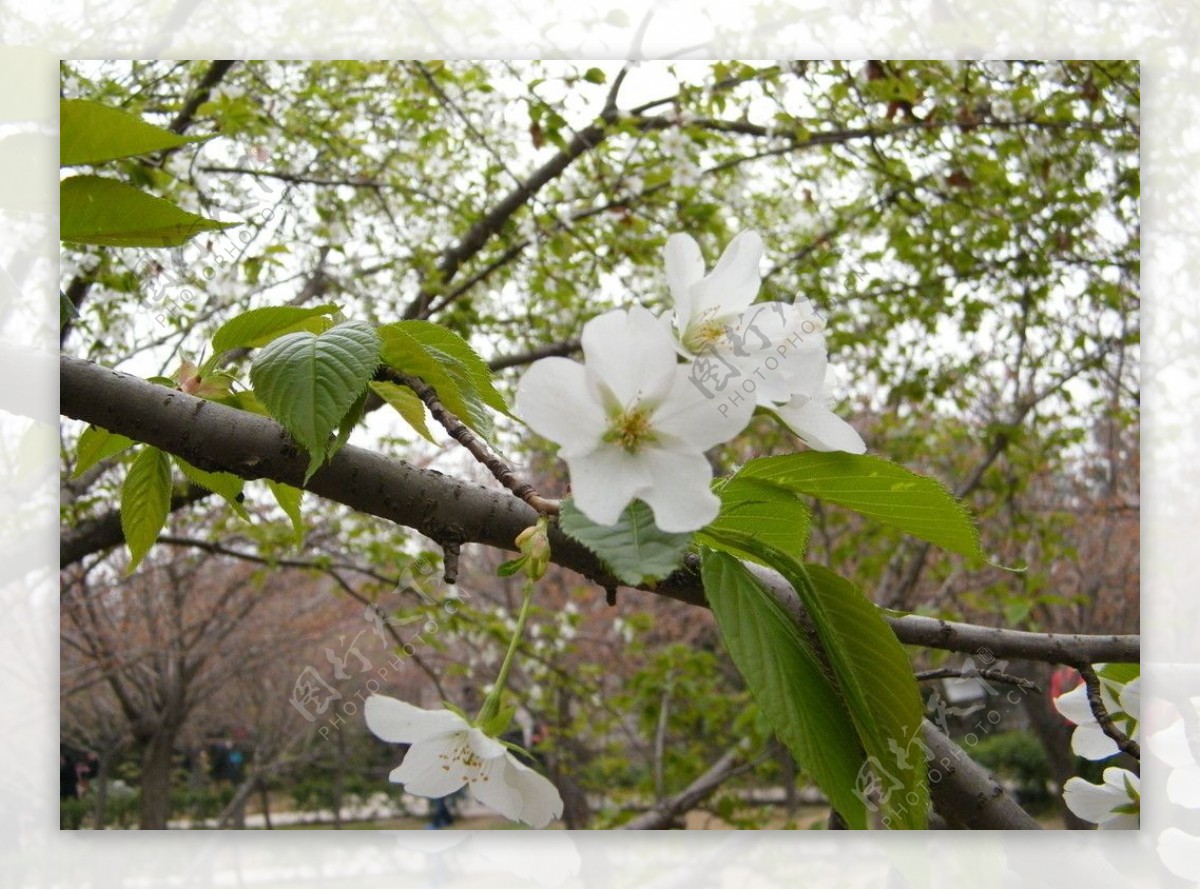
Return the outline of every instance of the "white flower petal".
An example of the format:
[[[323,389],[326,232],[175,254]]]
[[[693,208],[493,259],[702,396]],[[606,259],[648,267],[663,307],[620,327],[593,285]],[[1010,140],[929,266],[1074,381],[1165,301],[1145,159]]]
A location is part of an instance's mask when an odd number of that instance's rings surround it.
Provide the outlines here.
[[[465,729],[469,726],[461,717],[447,710],[429,711],[387,696],[370,695],[364,704],[364,714],[367,725],[371,732],[385,741],[397,743],[412,744],[434,737]]]
[[[421,732],[434,725],[455,727],[451,730],[411,744],[402,764],[390,773],[390,780],[403,785],[409,793],[435,798],[446,797],[468,783],[476,799],[513,820],[522,820],[536,827],[543,827],[562,813],[562,802],[557,790],[548,780],[519,763],[502,743],[448,710],[427,711],[385,696],[371,696],[367,701],[365,709],[373,723],[372,730],[395,736],[411,737],[414,731]]]
[[[716,518],[720,505],[720,499],[711,492],[712,469],[705,457],[699,453],[678,452],[659,449],[646,454],[646,461],[653,476],[653,486],[639,495],[652,509],[656,525],[664,532],[684,532],[699,529]]]
[[[759,264],[763,250],[763,242],[756,232],[748,230],[738,235],[726,248],[714,269],[707,277],[692,285],[690,295],[692,299],[691,316],[692,321],[709,313],[716,317],[740,314],[756,299],[761,283]]]
[[[778,403],[786,403],[796,396],[805,396],[815,399],[822,399],[824,391],[824,383],[828,362],[823,338],[809,338],[801,344],[789,349],[783,357],[778,375],[782,380],[787,391],[782,397],[772,399]]]
[[[755,303],[727,326],[725,340],[717,351],[723,360],[740,371],[742,376],[754,383],[756,403],[765,406],[787,401],[796,393],[818,394],[821,390],[825,373],[825,342],[822,333],[804,334],[799,329],[801,319],[794,306],[780,302]]]
[[[391,781],[403,784],[408,792],[421,796],[440,797],[453,793],[469,781],[477,770],[464,762],[460,754],[465,747],[465,733],[456,733],[442,738],[429,740],[413,745],[406,754],[403,763],[390,774]]]
[[[589,454],[577,457],[566,456],[571,479],[572,495],[576,507],[594,522],[604,525],[614,525],[629,502],[652,484],[650,472],[643,461],[616,445],[604,444]]]
[[[506,753],[498,757],[487,761],[478,775],[471,783],[470,788],[477,800],[500,813],[510,820],[517,821],[521,819],[524,803],[519,789],[509,781],[510,762],[513,756]]]
[[[1111,818],[1102,823],[1098,827],[1099,830],[1138,830],[1140,827],[1140,819],[1138,815],[1130,814],[1113,814]]]
[[[593,318],[584,327],[581,339],[594,400],[601,394],[595,392],[594,385],[599,382],[617,399],[621,407],[628,408],[645,401],[656,402],[664,397],[673,382],[676,353],[674,343],[661,324],[644,308],[635,306],[626,311],[615,310]]]
[[[518,385],[516,397],[516,411],[535,432],[560,445],[567,452],[590,449],[605,431],[607,420],[603,409],[589,391],[584,365],[564,358],[552,357],[536,361],[525,372]]]
[[[1128,793],[1125,784],[1127,780],[1137,792],[1140,788],[1140,782],[1135,774],[1121,768],[1111,767],[1104,771],[1104,784],[1096,785],[1078,777],[1071,778],[1064,785],[1063,795],[1068,808],[1083,820],[1099,824],[1120,820],[1122,825],[1131,818],[1126,814],[1115,813],[1114,809],[1132,804],[1133,800]]]
[[[512,786],[518,789],[523,803],[520,819],[534,828],[543,828],[563,813],[563,802],[559,792],[551,781],[510,755],[507,762],[507,779]]]
[[[500,741],[489,736],[481,730],[473,727],[467,731],[466,741],[473,753],[483,760],[489,760],[504,756],[508,750]]]
[[[697,363],[676,366],[675,383],[668,399],[653,414],[652,423],[655,430],[677,441],[679,447],[699,453],[713,446],[730,440],[743,430],[751,418],[754,408],[753,397],[739,392],[722,392],[701,384],[695,376]]]
[[[1108,737],[1101,728],[1098,722],[1094,720],[1089,723],[1082,723],[1077,726],[1072,735],[1072,751],[1076,754],[1087,759],[1096,761],[1105,759],[1118,753],[1119,749],[1115,741]]]
[[[692,301],[690,293],[691,287],[702,279],[704,274],[704,264],[700,249],[695,240],[686,234],[678,233],[669,237],[664,250],[665,264],[668,286],[675,305],[675,323],[678,330],[682,332],[686,330],[692,318]]]
[[[1140,710],[1140,676],[1126,684],[1120,692],[1118,697],[1121,710],[1135,720],[1139,720]]]
[[[781,420],[810,447],[818,451],[842,451],[857,454],[866,452],[865,443],[855,430],[816,399],[799,394],[789,402],[773,408]]]
[[[1079,725],[1096,722],[1089,703],[1085,684],[1081,683],[1072,689],[1054,699],[1053,704],[1060,714],[1073,724]]]

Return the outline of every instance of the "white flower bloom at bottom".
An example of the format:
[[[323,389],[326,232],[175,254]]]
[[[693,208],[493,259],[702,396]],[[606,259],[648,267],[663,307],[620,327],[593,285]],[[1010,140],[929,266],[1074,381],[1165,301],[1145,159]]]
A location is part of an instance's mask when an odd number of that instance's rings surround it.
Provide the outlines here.
[[[1073,777],[1066,782],[1063,789],[1063,797],[1069,809],[1085,821],[1096,823],[1102,829],[1137,829],[1139,825],[1140,795],[1140,780],[1136,774],[1118,767],[1109,767],[1104,772],[1104,782],[1100,785],[1093,784],[1079,777]]]
[[[400,766],[393,770],[389,777],[392,782],[401,783],[412,794],[434,798],[444,797],[467,785],[476,799],[514,821],[521,821],[540,829],[562,815],[563,802],[556,788],[550,781],[519,761],[503,744],[449,710],[426,710],[387,696],[373,695],[366,700],[364,712],[368,728],[384,741],[411,745]]]

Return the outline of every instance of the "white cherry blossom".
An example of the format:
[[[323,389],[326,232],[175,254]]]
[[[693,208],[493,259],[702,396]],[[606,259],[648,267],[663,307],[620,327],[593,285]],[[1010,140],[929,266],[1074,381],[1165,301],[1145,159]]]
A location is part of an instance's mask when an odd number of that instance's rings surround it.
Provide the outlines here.
[[[830,410],[825,380],[827,354],[823,322],[806,299],[790,304],[776,301],[755,303],[761,283],[759,267],[764,245],[757,232],[743,231],[728,245],[713,270],[708,275],[697,242],[685,233],[670,236],[664,252],[668,284],[674,302],[673,325],[679,351],[692,362],[692,381],[708,396],[729,403],[746,398],[773,412],[814,450],[863,453],[866,446],[856,432]]]
[[[534,431],[560,445],[560,455],[569,467],[574,503],[592,522],[612,526],[631,501],[639,498],[652,508],[657,526],[668,533],[697,530],[716,518],[720,502],[710,489],[713,470],[702,452],[737,435],[748,423],[754,405],[744,398],[735,403],[708,397],[691,380],[689,365],[680,364],[671,336],[646,309],[637,306],[603,314],[586,323],[582,334],[583,364],[564,358],[546,358],[534,363],[521,378],[516,395],[517,412]]]
[[[521,821],[540,829],[562,815],[563,803],[555,786],[547,779],[521,762],[500,742],[469,723],[461,716],[449,710],[426,710],[387,696],[373,695],[366,699],[364,710],[366,722],[372,732],[385,741],[411,745],[401,764],[390,773],[390,780],[404,785],[409,793],[434,798],[444,797],[467,785],[476,799],[514,821]]]

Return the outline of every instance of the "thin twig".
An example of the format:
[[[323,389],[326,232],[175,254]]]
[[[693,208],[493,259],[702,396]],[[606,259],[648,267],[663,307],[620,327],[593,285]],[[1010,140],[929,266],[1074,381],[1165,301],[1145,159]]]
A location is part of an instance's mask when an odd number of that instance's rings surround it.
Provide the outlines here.
[[[433,387],[417,377],[388,369],[383,373],[395,382],[410,388],[428,408],[433,416],[445,429],[449,435],[457,441],[488,469],[499,482],[541,514],[556,516],[559,512],[559,501],[544,498],[528,483],[518,478],[512,468],[504,460],[494,453],[456,416],[443,405]]]
[[[1105,735],[1115,742],[1120,750],[1140,761],[1140,746],[1117,727],[1108,712],[1103,702],[1100,678],[1090,664],[1081,663],[1074,665],[1084,679],[1088,699],[1092,712]]]
[[[939,668],[916,673],[914,678],[919,682],[948,678],[966,678],[979,677],[990,680],[1015,685],[1026,690],[1041,692],[1040,686],[1034,681],[993,669],[974,669]]]

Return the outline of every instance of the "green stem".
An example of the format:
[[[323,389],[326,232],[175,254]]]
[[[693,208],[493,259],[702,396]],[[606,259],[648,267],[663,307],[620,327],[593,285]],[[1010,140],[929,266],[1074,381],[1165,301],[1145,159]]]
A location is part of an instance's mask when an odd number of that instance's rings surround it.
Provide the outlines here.
[[[531,606],[534,582],[530,579],[525,582],[523,593],[523,599],[516,627],[496,681],[475,720],[476,725],[483,725],[494,717],[499,712],[501,698],[506,685],[507,677],[523,632]]]

